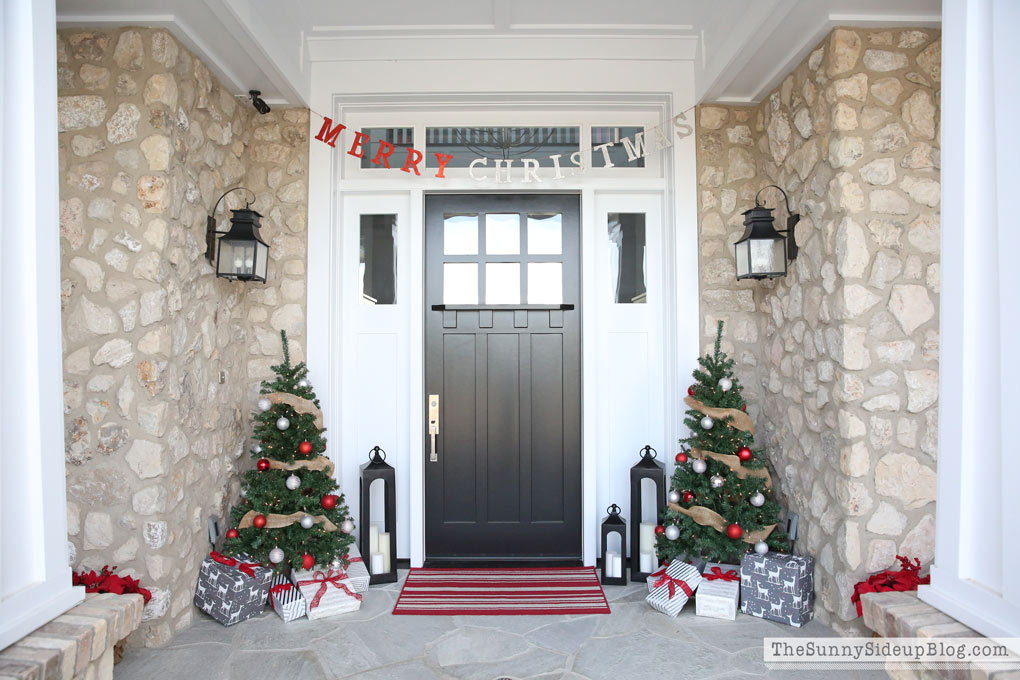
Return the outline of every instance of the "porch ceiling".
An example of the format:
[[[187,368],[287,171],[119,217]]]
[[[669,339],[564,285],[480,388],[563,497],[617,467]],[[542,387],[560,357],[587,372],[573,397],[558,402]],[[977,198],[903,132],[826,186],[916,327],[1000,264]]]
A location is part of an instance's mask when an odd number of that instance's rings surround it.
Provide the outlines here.
[[[601,59],[608,57],[694,61],[698,101],[757,102],[835,25],[868,26],[936,25],[940,22],[941,0],[629,0],[625,4],[617,0],[441,0],[379,0],[372,2],[309,0],[282,3],[277,0],[74,0],[57,0],[58,25],[132,24],[167,27],[214,70],[224,84],[239,94],[259,88],[269,103],[299,105],[309,102],[311,62],[336,60],[508,58]],[[452,41],[451,36],[479,41]]]

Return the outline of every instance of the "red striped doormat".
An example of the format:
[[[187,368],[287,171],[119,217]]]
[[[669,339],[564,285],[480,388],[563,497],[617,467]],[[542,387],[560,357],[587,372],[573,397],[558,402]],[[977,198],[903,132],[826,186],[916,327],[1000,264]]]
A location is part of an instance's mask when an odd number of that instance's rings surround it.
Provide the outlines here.
[[[550,568],[461,569],[412,568],[392,612],[396,615],[543,615],[566,614],[609,614],[610,610],[594,567],[554,567]]]

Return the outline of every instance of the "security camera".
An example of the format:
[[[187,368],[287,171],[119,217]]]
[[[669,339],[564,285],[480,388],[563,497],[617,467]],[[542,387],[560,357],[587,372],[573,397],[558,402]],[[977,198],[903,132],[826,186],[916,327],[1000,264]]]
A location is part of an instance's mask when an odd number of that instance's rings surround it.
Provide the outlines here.
[[[259,114],[265,114],[270,112],[271,108],[260,96],[261,92],[257,90],[250,90],[249,93],[254,107]]]

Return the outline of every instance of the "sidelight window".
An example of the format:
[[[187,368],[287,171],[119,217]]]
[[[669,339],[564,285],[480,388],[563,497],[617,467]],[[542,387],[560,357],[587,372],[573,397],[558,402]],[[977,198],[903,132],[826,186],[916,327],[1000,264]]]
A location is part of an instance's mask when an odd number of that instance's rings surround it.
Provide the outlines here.
[[[397,261],[396,256],[397,216],[392,214],[360,215],[360,291],[362,304],[391,305],[396,303],[396,279]]]
[[[610,280],[614,302],[624,304],[642,304],[646,303],[647,287],[647,263],[645,217],[645,213],[608,213],[608,223]]]

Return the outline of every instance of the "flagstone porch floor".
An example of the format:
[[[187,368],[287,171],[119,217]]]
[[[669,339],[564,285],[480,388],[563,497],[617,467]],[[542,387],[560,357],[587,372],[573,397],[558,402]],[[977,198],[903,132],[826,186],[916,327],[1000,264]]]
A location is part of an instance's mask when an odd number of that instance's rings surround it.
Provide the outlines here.
[[[313,621],[303,618],[287,624],[269,609],[257,618],[226,628],[196,611],[195,625],[179,634],[163,649],[130,649],[114,670],[115,680],[189,679],[312,680],[356,677],[360,680],[508,679],[581,680],[666,678],[687,679],[772,677],[823,678],[886,678],[885,672],[809,671],[768,671],[762,663],[762,640],[766,637],[835,636],[825,625],[814,621],[799,629],[739,614],[735,622],[695,616],[691,604],[674,620],[653,610],[644,602],[645,584],[605,587],[612,615],[553,616],[394,616],[390,615],[406,573],[402,571],[400,583],[374,587],[365,594],[361,611]]]

